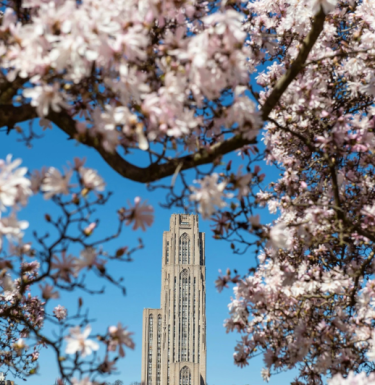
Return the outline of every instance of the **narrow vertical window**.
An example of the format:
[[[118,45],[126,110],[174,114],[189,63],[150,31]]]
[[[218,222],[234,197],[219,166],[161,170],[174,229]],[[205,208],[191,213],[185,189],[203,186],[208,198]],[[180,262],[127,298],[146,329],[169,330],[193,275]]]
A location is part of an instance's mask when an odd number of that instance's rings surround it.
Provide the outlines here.
[[[162,320],[162,316],[160,315],[158,315],[157,332],[157,364],[156,371],[157,369],[156,376],[156,384],[159,385],[161,384],[161,340]]]
[[[199,244],[200,260],[200,265],[204,265],[203,247],[202,235],[200,232],[199,237],[198,244]]]
[[[200,361],[200,324],[198,327],[198,364]]]
[[[147,383],[148,385],[152,385],[152,350],[153,330],[153,316],[151,315],[149,316],[148,331],[148,362],[147,379]]]
[[[173,321],[173,362],[175,362],[175,351],[176,333],[176,305],[177,307],[176,298],[176,292],[177,288],[176,277],[174,277],[174,302]]]
[[[196,287],[196,277],[194,277],[193,292],[193,362],[195,362],[195,332],[196,308],[196,297],[195,293]]]
[[[179,263],[186,264],[190,264],[190,240],[189,236],[185,233],[180,237],[179,257]]]
[[[169,385],[170,379],[170,325],[168,325],[168,346],[167,355],[168,353],[167,362],[167,385]]]
[[[188,361],[188,320],[189,316],[188,309],[188,297],[189,299],[188,290],[189,290],[188,285],[188,273],[186,269],[181,273],[180,282],[180,361]]]
[[[166,244],[166,262],[168,265],[169,261],[169,241],[167,241]]]

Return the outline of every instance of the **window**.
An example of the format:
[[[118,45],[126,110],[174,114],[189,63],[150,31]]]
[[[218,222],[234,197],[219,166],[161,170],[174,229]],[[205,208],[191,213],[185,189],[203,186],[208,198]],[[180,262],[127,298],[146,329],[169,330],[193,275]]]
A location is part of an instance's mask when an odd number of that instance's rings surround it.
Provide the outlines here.
[[[166,262],[168,265],[169,261],[169,241],[167,241],[166,244]]]
[[[161,340],[162,320],[162,316],[160,315],[158,315],[157,334],[157,369],[156,384],[159,385],[160,385],[161,381]]]
[[[186,366],[182,368],[180,372],[180,378],[179,385],[191,385],[191,374],[190,369]]]
[[[190,289],[189,284],[190,277],[188,277],[188,271],[184,270],[181,274],[180,281],[180,316],[180,361],[188,361],[189,332],[190,325],[189,308],[188,304],[189,294]]]
[[[189,236],[185,233],[180,237],[179,258],[179,263],[186,264],[190,264],[190,240]]]
[[[153,329],[153,316],[151,315],[149,315],[148,331],[149,335],[148,346],[148,362],[147,379],[147,383],[148,385],[152,385],[152,349]]]

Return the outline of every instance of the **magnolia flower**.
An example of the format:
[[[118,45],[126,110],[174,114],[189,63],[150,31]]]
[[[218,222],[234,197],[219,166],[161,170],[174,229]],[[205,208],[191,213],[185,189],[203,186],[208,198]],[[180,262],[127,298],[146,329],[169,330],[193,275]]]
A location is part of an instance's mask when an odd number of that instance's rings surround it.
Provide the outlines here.
[[[14,283],[10,275],[7,274],[0,278],[0,286],[3,288],[4,292],[8,292],[9,294],[13,292],[14,288]],[[10,294],[12,295],[14,294]]]
[[[270,239],[269,243],[272,247],[274,251],[274,253],[276,253],[278,249],[283,249],[290,248],[292,241],[292,235],[291,231],[284,222],[280,222],[274,226],[271,230],[269,235]]]
[[[132,229],[136,230],[140,227],[144,231],[146,230],[146,226],[151,226],[154,220],[154,210],[152,206],[147,204],[147,200],[141,203],[141,197],[137,197],[134,199],[135,205],[127,210],[120,212],[122,219],[127,219],[126,226],[134,222]]]
[[[88,247],[83,250],[80,254],[80,258],[75,260],[75,267],[78,272],[86,267],[89,269],[93,267],[94,266],[98,267],[102,267],[105,261],[102,261],[97,259],[97,255],[98,255],[95,249],[91,247]]]
[[[42,298],[47,300],[50,299],[58,299],[59,297],[59,292],[57,291],[52,291],[54,290],[54,286],[47,284],[43,287],[44,286],[40,285],[39,286],[42,291]]]
[[[69,106],[66,102],[66,96],[60,89],[60,85],[56,82],[52,85],[45,84],[31,88],[28,88],[23,91],[23,95],[27,98],[31,98],[31,105],[36,107],[37,112],[39,117],[43,117],[47,115],[51,107],[54,112],[60,112],[62,108],[69,108]]]
[[[41,171],[37,170],[34,170],[31,176],[31,190],[32,190],[35,195],[39,190],[44,178],[45,178],[46,170],[47,172],[46,168],[42,168],[42,170]]]
[[[60,321],[66,318],[67,314],[67,309],[64,307],[60,305],[59,305],[55,307],[53,311],[55,317]]]
[[[320,11],[321,7],[322,7],[325,14],[327,14],[333,10],[336,6],[337,4],[337,0],[313,0],[312,3],[312,10],[313,14],[317,14]]]
[[[202,186],[200,188],[190,187],[190,188],[193,193],[190,197],[190,200],[197,201],[199,205],[198,210],[202,215],[203,218],[209,218],[216,210],[215,206],[222,208],[226,206],[226,202],[222,201],[222,197],[232,198],[232,194],[224,194],[224,190],[227,184],[226,182],[222,182],[218,183],[219,176],[216,172],[213,175],[208,175],[201,180],[194,181],[194,183],[198,183]]]
[[[67,195],[69,192],[69,182],[73,171],[68,171],[64,177],[60,171],[52,167],[48,169],[48,170],[42,183],[41,190],[45,192],[44,197],[45,199],[49,199],[57,194],[63,194]]]
[[[23,236],[22,230],[28,228],[29,224],[27,221],[21,221],[17,220],[15,212],[10,215],[11,216],[0,219],[0,249],[1,251],[2,246],[2,242],[1,235],[5,235],[9,241],[13,240],[20,243]]]
[[[82,357],[84,357],[99,349],[99,345],[95,342],[87,339],[91,331],[91,328],[88,324],[82,334],[79,326],[74,327],[70,329],[70,335],[66,338],[67,342],[66,353],[71,354],[80,353]]]
[[[126,330],[126,328],[122,327],[121,323],[117,323],[119,324],[116,326],[110,326],[108,330],[109,330],[110,339],[109,350],[114,351],[115,351],[118,345],[120,357],[124,357],[125,356],[125,352],[122,345],[126,346],[131,349],[133,349],[135,345],[131,337],[132,333]]]
[[[12,206],[19,202],[25,205],[27,201],[27,197],[32,194],[30,187],[30,180],[25,177],[27,171],[26,167],[17,168],[21,163],[21,159],[12,160],[12,156],[8,155],[5,161],[0,159],[0,210],[4,211],[6,207]]]
[[[104,360],[99,366],[99,368],[100,372],[105,373],[110,373],[113,371],[117,370],[116,366],[115,368],[116,360],[110,361],[108,360],[108,356],[106,356]]]
[[[270,378],[270,370],[267,368],[263,368],[261,371],[261,375],[264,381],[269,382]]]
[[[25,342],[21,337],[20,339],[16,341],[13,345],[14,349],[18,351],[19,354],[22,350],[27,348],[27,346]]]
[[[82,179],[82,182],[87,189],[92,190],[103,191],[105,186],[105,183],[103,179],[98,175],[97,171],[90,168],[85,168],[81,167],[79,170],[79,173]]]
[[[71,276],[74,275],[74,271],[73,271],[76,265],[76,258],[71,255],[66,255],[66,253],[62,251],[62,255],[60,260],[55,254],[52,259],[51,269],[58,269],[58,272],[54,275],[56,275],[61,279],[67,282],[71,282]]]
[[[353,372],[350,372],[348,376],[345,378],[340,374],[335,375],[332,379],[328,380],[328,385],[375,385],[375,373],[371,373],[368,377],[365,372],[362,372],[358,374]]]
[[[233,183],[235,188],[238,188],[238,192],[237,199],[240,199],[248,195],[250,191],[250,184],[253,177],[252,173],[244,174],[243,176],[242,171],[242,166],[240,166],[235,177],[235,181]]]

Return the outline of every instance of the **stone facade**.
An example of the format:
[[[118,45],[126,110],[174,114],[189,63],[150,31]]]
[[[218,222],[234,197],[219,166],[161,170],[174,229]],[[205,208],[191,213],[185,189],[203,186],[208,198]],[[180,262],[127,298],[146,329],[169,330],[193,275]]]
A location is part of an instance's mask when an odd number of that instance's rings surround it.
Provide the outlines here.
[[[198,231],[198,215],[178,214],[173,214],[170,219],[170,230],[164,232],[163,237],[161,297],[161,309],[144,309],[143,316],[142,369],[142,383],[149,385],[206,385],[206,342],[205,265],[205,234]]]

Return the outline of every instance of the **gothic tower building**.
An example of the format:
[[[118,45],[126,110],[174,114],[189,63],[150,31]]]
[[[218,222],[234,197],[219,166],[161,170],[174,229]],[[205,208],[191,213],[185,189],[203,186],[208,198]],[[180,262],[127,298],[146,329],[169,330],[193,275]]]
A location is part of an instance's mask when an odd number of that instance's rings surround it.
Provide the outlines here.
[[[206,385],[206,333],[205,290],[205,233],[199,232],[198,215],[178,214],[173,214],[170,219],[170,230],[163,233],[161,299],[160,309],[145,308],[143,314],[142,371],[142,383],[149,385]]]

